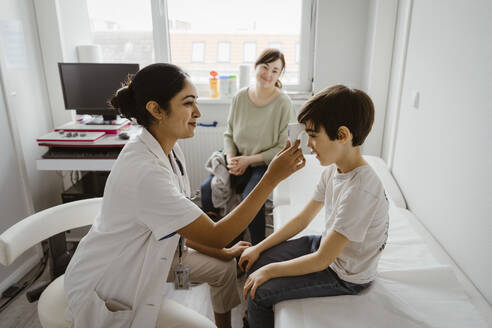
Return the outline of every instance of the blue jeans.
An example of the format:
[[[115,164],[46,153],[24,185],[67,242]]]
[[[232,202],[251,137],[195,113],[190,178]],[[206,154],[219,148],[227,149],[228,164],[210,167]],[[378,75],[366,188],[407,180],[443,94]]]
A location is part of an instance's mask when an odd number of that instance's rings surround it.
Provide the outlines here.
[[[265,239],[265,207],[264,204],[248,227],[250,233],[252,245],[255,245]],[[211,174],[202,184],[201,187],[201,196],[202,208],[204,212],[210,212],[208,211],[218,212],[218,209],[214,208],[212,201],[211,181],[213,177]],[[242,199],[244,200],[259,182],[267,169],[267,165],[260,165],[262,166],[251,167],[252,173],[244,189],[241,194]]]
[[[215,208],[213,205],[212,199],[211,182],[214,176],[210,175],[202,182],[201,187],[201,194],[200,192],[201,198],[202,210],[205,212],[213,212],[218,213],[219,209]]]
[[[273,305],[284,300],[326,296],[347,295],[352,295],[357,294],[369,286],[371,283],[363,284],[354,284],[340,279],[334,271],[329,267],[324,270],[300,276],[273,278],[257,288],[254,300],[248,295],[247,303],[248,307],[248,319],[249,327],[253,328],[258,327],[274,327],[274,318]],[[254,264],[248,275],[261,267],[271,263],[285,261],[316,252],[320,244],[321,236],[307,236],[292,240],[286,241],[267,250],[260,257]]]

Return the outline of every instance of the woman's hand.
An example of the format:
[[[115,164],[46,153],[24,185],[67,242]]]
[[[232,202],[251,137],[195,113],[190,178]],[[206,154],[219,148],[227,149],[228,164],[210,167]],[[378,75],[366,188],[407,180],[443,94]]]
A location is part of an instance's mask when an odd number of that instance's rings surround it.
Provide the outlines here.
[[[240,241],[236,243],[236,244],[229,248],[225,248],[224,250],[225,254],[225,260],[228,261],[241,255],[244,251],[250,247],[251,247],[251,243],[246,241]]]
[[[237,166],[237,161],[232,159],[237,156],[233,155],[235,154],[227,154],[226,157],[226,162],[229,173],[235,175],[240,175],[238,174],[239,172]]]
[[[260,255],[260,252],[256,246],[252,246],[245,250],[242,254],[238,264],[241,270],[247,272],[248,272],[254,263],[256,262]],[[246,263],[246,268],[244,268],[245,261]]]
[[[299,146],[300,144],[300,140],[296,140],[296,142],[291,146],[290,142],[291,141],[287,140],[285,147],[276,155],[269,165],[265,175],[274,180],[275,183],[278,183],[283,180],[289,176],[293,173],[305,166],[305,159]]]
[[[265,265],[267,266],[262,267],[251,274],[246,281],[244,286],[243,293],[243,298],[246,300],[248,292],[249,290],[251,299],[254,299],[256,290],[257,288],[267,281],[273,278],[269,269],[269,265]]]
[[[236,155],[232,153],[228,153],[227,155],[226,153],[226,164],[228,165],[232,163],[232,157],[233,159]]]
[[[228,159],[228,163],[227,167],[228,167],[230,173],[234,175],[242,175],[250,164],[250,157],[248,156],[235,156],[237,157],[232,157]]]

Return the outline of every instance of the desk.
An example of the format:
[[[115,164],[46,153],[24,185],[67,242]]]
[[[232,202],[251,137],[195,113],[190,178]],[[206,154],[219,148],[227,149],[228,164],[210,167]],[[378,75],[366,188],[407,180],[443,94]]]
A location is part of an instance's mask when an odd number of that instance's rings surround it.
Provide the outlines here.
[[[116,160],[117,159],[37,159],[36,164],[38,170],[49,171],[110,171]],[[120,145],[123,146],[129,141],[120,139],[117,135],[106,135],[93,144],[96,146]],[[124,130],[122,130],[130,134],[130,140],[136,137],[140,132],[141,128],[137,126],[131,126]]]
[[[116,160],[114,159],[38,159],[36,163],[38,170],[59,171],[110,171]]]

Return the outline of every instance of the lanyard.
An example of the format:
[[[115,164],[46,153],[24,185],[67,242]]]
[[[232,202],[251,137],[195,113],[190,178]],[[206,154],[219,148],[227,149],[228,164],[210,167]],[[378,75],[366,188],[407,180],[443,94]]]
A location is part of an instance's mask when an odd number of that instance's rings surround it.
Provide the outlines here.
[[[173,171],[177,176],[180,189],[180,193],[186,194],[183,180],[184,178],[184,170],[183,166],[181,162],[176,155],[173,149],[172,152],[172,158],[170,155],[169,158]],[[182,264],[182,253],[184,249],[184,239],[181,235],[179,239],[178,246],[179,264]],[[171,236],[177,233],[175,232],[171,234]],[[164,237],[165,238],[168,236]]]
[[[173,157],[176,162],[177,165],[180,172],[181,176],[184,176],[184,169],[181,162],[176,155],[173,149],[172,151]],[[175,170],[174,166],[173,169],[174,170]],[[176,174],[178,173],[176,172],[175,172]],[[171,162],[172,164],[172,161]]]
[[[170,154],[168,157],[172,168],[174,173],[175,174],[178,181],[180,192],[184,194],[186,196],[187,193],[184,180],[185,178],[185,173],[184,168],[181,162],[176,155],[173,149],[172,151],[172,157]]]
[[[183,239],[185,239],[181,236],[180,235],[178,246],[179,263],[180,264],[182,264],[182,253],[184,248],[183,246],[184,242]]]
[[[170,154],[168,158],[170,162],[172,170],[177,177],[180,191],[182,194],[186,194],[183,180],[184,178],[184,169],[181,162],[176,155],[173,149],[172,152],[172,157]],[[177,232],[173,232],[169,234],[159,239],[159,240],[163,240],[171,237],[175,235],[176,233]],[[180,239],[180,251],[181,253],[182,245],[181,236]],[[178,172],[179,169],[179,174]],[[181,259],[181,254],[180,257]]]

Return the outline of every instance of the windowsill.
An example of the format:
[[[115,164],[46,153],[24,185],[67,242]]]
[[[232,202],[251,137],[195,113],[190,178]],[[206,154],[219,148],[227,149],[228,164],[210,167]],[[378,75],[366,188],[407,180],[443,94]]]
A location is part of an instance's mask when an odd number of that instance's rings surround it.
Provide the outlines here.
[[[199,97],[197,100],[197,103],[200,104],[231,104],[232,100],[232,97],[218,98],[203,97]]]
[[[292,102],[296,105],[302,105],[309,99],[292,99]]]
[[[232,101],[232,97],[218,98],[205,97],[201,97],[197,99],[197,103],[200,104],[224,104],[229,105]],[[312,96],[308,93],[288,92],[287,93],[293,102],[293,103],[297,105],[303,104]]]

